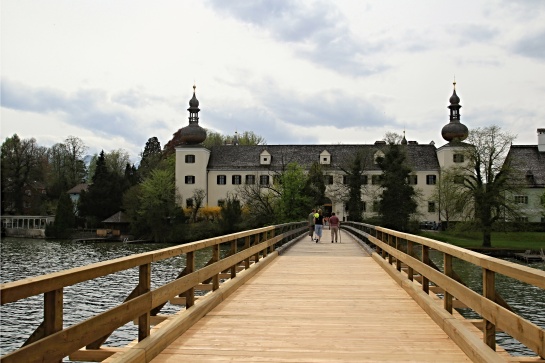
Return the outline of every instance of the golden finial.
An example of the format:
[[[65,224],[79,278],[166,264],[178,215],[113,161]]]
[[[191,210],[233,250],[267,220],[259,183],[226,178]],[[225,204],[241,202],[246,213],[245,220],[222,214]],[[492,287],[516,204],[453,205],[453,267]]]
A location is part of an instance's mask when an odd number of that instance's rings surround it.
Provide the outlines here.
[[[455,76],[454,74],[454,79],[453,84],[455,90],[456,83]]]

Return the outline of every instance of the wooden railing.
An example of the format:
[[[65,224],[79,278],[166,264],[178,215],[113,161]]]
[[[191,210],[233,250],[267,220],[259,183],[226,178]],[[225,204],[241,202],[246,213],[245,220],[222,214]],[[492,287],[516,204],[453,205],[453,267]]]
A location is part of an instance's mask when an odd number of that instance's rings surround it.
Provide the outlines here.
[[[483,335],[483,342],[494,351],[496,347],[496,331],[503,331],[523,344],[542,358],[545,358],[545,330],[514,312],[497,293],[495,286],[496,274],[501,274],[541,289],[545,289],[545,272],[485,255],[427,238],[361,223],[345,222],[343,228],[357,237],[366,241],[376,249],[372,256],[380,263],[388,265],[408,282],[404,286],[413,287],[420,283],[421,291],[427,295],[432,291],[441,295],[443,302],[443,311],[431,316],[442,326],[450,320],[444,313],[452,315],[454,306],[460,303],[469,308],[483,318],[479,325]],[[453,268],[453,259],[459,259],[479,267],[482,271],[482,295],[465,285]],[[436,250],[443,255],[443,269],[438,268],[430,259],[430,249]],[[477,353],[469,347],[465,352],[470,356]],[[413,282],[418,278],[418,283]]]
[[[60,362],[64,357],[74,354],[80,360],[102,360],[115,353],[116,349],[101,349],[102,345],[115,330],[129,322],[136,320],[138,325],[138,340],[141,341],[150,336],[151,326],[165,317],[157,318],[163,306],[169,301],[174,301],[184,304],[188,311],[194,306],[196,298],[195,289],[215,291],[220,289],[220,283],[226,280],[236,281],[238,271],[250,270],[269,256],[275,257],[277,248],[307,232],[306,222],[300,222],[261,228],[149,252],[97,263],[72,269],[7,283],[0,285],[1,305],[7,304],[44,293],[43,311],[45,319],[22,347],[2,357],[1,363],[20,362]],[[113,308],[69,327],[63,328],[63,289],[68,286],[138,267],[138,284],[124,302]],[[151,285],[151,263],[184,255],[187,263],[176,279],[152,290]],[[203,268],[195,268],[195,253],[204,249],[212,249],[212,258]],[[227,252],[221,257],[220,248]]]

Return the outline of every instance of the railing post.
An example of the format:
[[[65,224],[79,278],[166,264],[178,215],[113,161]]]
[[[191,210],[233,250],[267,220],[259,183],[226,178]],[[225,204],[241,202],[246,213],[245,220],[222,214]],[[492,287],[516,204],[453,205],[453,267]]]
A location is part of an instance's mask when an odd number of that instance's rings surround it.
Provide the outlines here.
[[[45,336],[48,336],[59,331],[63,330],[63,288],[44,293],[44,330]],[[62,362],[62,358],[56,362]]]
[[[453,274],[452,261],[452,256],[446,253],[444,253],[444,274],[449,277],[452,278]],[[452,295],[446,291],[444,291],[444,309],[450,313],[451,315],[453,311]]]
[[[398,252],[400,252],[399,237],[395,236],[394,235],[395,243],[395,247]],[[396,267],[397,271],[401,271],[401,260],[398,259],[400,258],[396,258]]]
[[[230,256],[231,255],[233,255],[237,253],[237,241],[239,240],[235,240],[231,242]],[[237,273],[237,266],[236,264],[231,267],[231,279],[235,278]]]
[[[246,236],[245,238],[245,242],[244,249],[246,249],[250,248],[251,240],[251,236]],[[250,265],[250,259],[249,257],[244,260],[244,265],[245,269],[249,269]],[[258,237],[253,237],[256,238]],[[256,236],[255,234],[254,236]]]
[[[414,242],[409,240],[407,242],[407,253],[410,257],[414,257],[413,248],[414,250]],[[407,273],[408,277],[410,281],[413,281],[414,276],[414,272],[413,268],[408,266]]]
[[[490,300],[495,301],[496,292],[495,291],[495,272],[487,269],[483,267],[483,296]],[[495,325],[491,322],[485,319],[484,318],[483,335],[484,343],[488,345],[491,349],[496,350]]]
[[[151,264],[147,263],[149,264],[140,265],[139,270],[139,276],[138,295],[144,294],[150,291],[151,287]],[[149,311],[142,315],[138,319],[138,340],[140,341],[144,339],[150,335],[150,313]]]
[[[220,253],[220,244],[216,244],[212,246],[212,263],[218,262],[219,261]],[[212,278],[212,287],[213,291],[217,290],[219,287],[219,274],[215,274]]]
[[[194,251],[190,251],[192,252],[187,252],[186,257],[186,264],[185,275],[192,274],[195,270],[195,255]],[[192,287],[185,292],[186,304],[186,309],[194,305],[194,291],[195,291],[194,287]]]
[[[262,239],[261,240],[262,233],[259,233],[255,235],[255,241],[254,245],[256,245],[260,243]],[[254,264],[258,263],[259,259],[259,252],[257,252],[254,256]]]
[[[429,247],[424,245],[422,245],[422,261],[424,264],[429,265]],[[429,279],[423,275],[422,276],[422,288],[425,293],[429,294]]]

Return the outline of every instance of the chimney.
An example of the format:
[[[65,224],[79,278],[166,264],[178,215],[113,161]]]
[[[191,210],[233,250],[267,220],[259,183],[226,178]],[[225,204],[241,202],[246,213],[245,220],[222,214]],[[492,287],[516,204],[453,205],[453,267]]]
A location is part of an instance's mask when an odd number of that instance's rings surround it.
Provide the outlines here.
[[[545,152],[545,128],[539,128],[538,130],[537,128],[538,138],[538,151],[541,152]]]

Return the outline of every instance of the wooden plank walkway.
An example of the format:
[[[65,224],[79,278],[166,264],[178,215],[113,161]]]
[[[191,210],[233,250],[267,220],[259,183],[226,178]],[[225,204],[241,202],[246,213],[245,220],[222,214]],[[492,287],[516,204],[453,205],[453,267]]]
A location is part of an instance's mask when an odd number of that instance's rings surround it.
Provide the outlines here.
[[[317,244],[305,237],[260,272],[186,332],[152,361],[156,363],[177,362],[407,362],[466,362],[470,361],[458,347],[381,267],[373,261],[355,241],[343,232],[341,244],[330,244],[327,229],[321,243]]]

